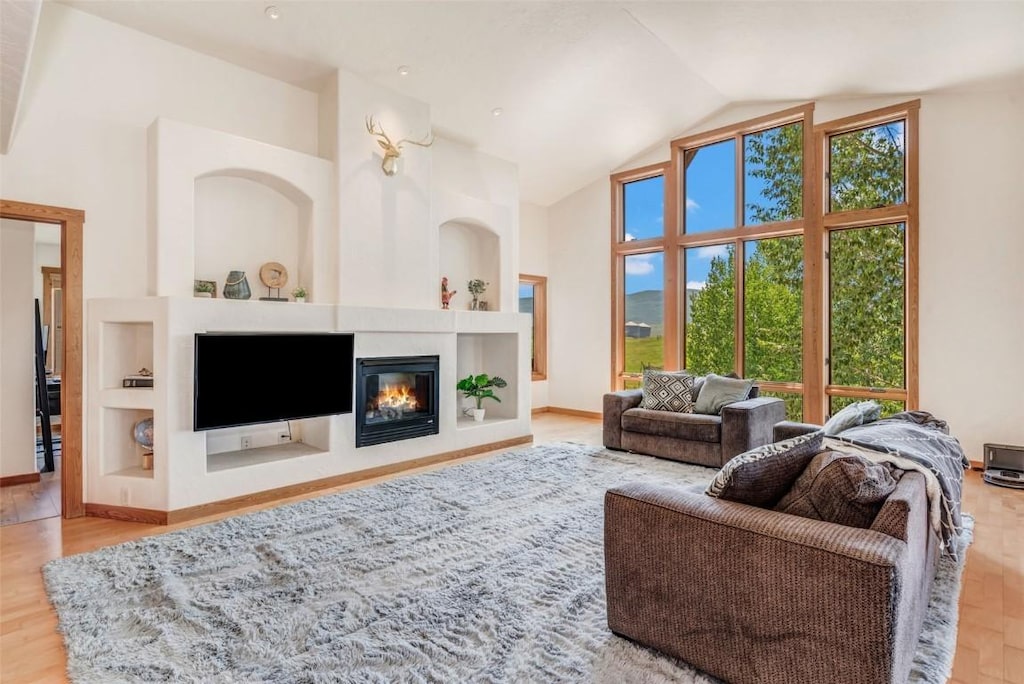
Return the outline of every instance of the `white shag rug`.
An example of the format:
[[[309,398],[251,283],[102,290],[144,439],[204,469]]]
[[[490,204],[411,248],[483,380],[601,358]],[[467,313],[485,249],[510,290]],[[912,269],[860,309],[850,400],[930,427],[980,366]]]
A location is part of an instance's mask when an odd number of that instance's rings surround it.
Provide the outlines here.
[[[44,567],[44,581],[67,646],[69,675],[75,682],[557,682],[715,682],[709,675],[611,634],[606,625],[603,566],[603,494],[609,488],[629,481],[705,483],[715,470],[564,442],[526,449],[52,561]],[[944,683],[953,663],[962,564],[942,559],[911,681]],[[969,544],[973,521],[969,517],[962,545]]]

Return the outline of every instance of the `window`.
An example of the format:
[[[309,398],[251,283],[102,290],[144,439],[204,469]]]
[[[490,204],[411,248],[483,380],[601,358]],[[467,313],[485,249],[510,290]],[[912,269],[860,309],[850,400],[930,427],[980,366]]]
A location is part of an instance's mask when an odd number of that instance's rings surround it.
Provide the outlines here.
[[[531,319],[531,367],[533,380],[545,380],[547,375],[547,328],[546,299],[547,277],[521,274],[519,278],[519,312],[532,314]]]
[[[886,415],[917,405],[917,379],[908,362],[917,358],[916,309],[917,229],[916,222],[917,166],[916,151],[908,142],[916,134],[917,104],[911,103],[820,126],[825,165],[823,171],[825,204],[823,217],[824,231],[826,298],[825,394],[830,415],[851,402],[872,398],[880,402]]]
[[[683,235],[679,239],[684,265],[685,299],[682,363],[695,374],[732,372],[758,380],[764,394],[785,399],[789,419],[803,419],[803,378],[804,200],[808,180],[804,165],[804,148],[811,107],[803,107],[707,135],[676,141],[673,145],[675,163],[682,166]]]
[[[687,369],[697,374],[733,372],[758,379],[762,395],[783,398],[789,418],[819,423],[849,402],[871,397],[881,403],[886,414],[917,405],[917,305],[917,176],[916,131],[918,101],[814,126],[812,104],[672,142],[672,162],[613,175],[613,387],[629,387],[637,382],[642,364]]]
[[[612,312],[613,342],[611,384],[616,389],[632,387],[638,383],[644,366],[668,367],[675,364],[676,292],[666,285],[673,282],[678,269],[674,259],[666,259],[665,245],[674,241],[674,228],[666,229],[666,193],[667,165],[659,164],[612,177],[614,219],[612,227],[612,262],[615,275]]]

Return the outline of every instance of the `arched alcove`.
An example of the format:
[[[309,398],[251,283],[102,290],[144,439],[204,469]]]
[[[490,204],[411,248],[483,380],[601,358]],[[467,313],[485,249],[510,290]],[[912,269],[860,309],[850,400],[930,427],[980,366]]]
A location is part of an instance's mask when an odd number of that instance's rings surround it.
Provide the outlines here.
[[[194,209],[195,279],[216,281],[217,297],[221,297],[228,272],[236,270],[246,272],[253,299],[270,296],[288,297],[292,289],[300,284],[309,287],[312,271],[312,256],[310,246],[310,201],[303,193],[279,178],[237,170],[227,170],[202,175],[195,179]],[[262,264],[270,261],[279,262],[288,270],[288,282],[280,292],[269,292],[259,279],[259,270]]]
[[[471,307],[472,296],[468,290],[469,280],[480,279],[488,283],[486,290],[479,299],[487,303],[488,311],[499,311],[501,307],[501,240],[498,234],[480,221],[469,218],[460,218],[447,221],[439,226],[439,278],[448,277],[449,289],[457,292],[451,302],[450,309],[467,310]]]

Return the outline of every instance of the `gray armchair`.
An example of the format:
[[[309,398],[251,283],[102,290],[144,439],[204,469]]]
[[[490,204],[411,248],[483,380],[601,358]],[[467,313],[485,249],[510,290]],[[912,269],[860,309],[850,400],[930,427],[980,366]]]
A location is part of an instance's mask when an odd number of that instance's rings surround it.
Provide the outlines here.
[[[720,416],[652,410],[640,408],[642,390],[627,390],[605,394],[603,402],[603,444],[612,449],[632,451],[705,466],[720,467],[733,456],[773,441],[773,431],[775,424],[785,419],[785,405],[781,399],[760,397],[756,384],[751,391],[751,398],[725,406]]]

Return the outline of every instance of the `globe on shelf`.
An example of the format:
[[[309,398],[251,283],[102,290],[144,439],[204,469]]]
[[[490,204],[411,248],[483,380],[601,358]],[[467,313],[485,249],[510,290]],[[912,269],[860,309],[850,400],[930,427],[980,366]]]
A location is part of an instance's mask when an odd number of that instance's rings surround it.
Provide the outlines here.
[[[143,455],[143,470],[151,470],[153,466],[152,455],[152,450],[154,442],[153,435],[153,417],[148,417],[135,423],[133,427],[133,438],[136,443],[143,447],[147,451]]]

